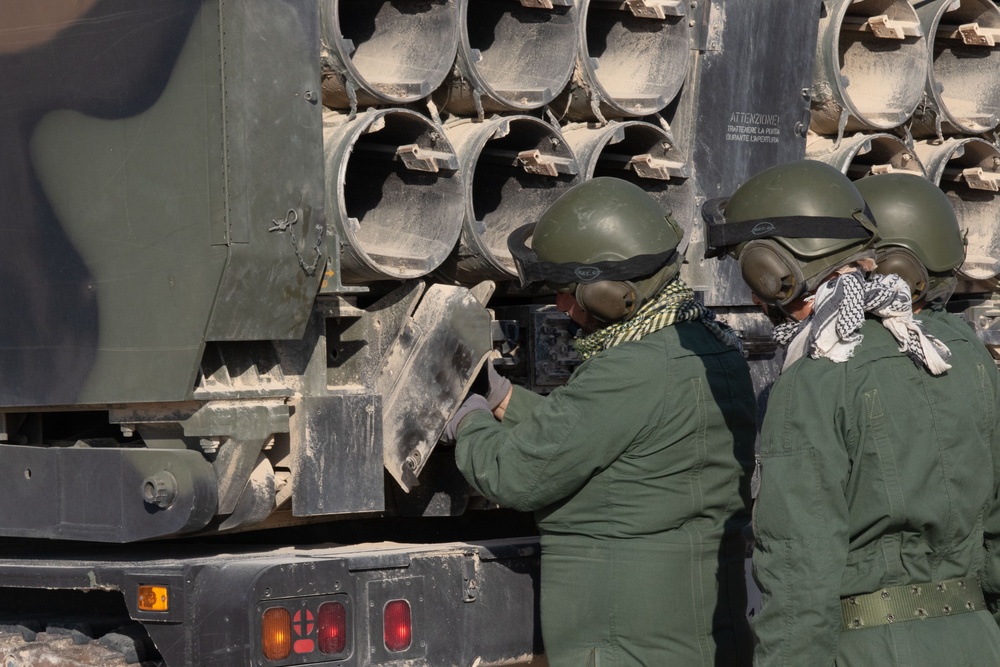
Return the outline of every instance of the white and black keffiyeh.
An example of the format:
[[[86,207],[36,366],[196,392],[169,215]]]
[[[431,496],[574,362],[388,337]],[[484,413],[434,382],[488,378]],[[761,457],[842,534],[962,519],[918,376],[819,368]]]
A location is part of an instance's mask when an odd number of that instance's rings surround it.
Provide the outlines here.
[[[806,353],[813,358],[826,358],[837,363],[847,362],[864,337],[859,332],[864,322],[866,312],[873,313],[900,344],[899,350],[935,375],[940,375],[949,369],[950,350],[939,340],[924,331],[920,323],[913,318],[911,295],[908,285],[896,275],[875,275],[867,279],[862,271],[852,271],[841,275],[823,284],[816,290],[812,314],[804,321],[786,323],[775,327],[772,337],[777,343],[786,349],[784,369]]]

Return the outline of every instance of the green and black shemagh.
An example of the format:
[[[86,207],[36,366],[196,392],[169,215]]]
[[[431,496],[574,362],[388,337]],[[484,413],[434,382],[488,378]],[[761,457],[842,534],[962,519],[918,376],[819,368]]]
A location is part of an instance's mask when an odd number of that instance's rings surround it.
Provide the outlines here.
[[[625,342],[638,340],[653,332],[682,321],[699,321],[726,345],[740,350],[740,342],[734,331],[724,323],[716,321],[714,312],[695,299],[694,292],[678,277],[667,284],[629,320],[608,326],[575,341],[575,347],[583,359],[587,360],[600,352]]]

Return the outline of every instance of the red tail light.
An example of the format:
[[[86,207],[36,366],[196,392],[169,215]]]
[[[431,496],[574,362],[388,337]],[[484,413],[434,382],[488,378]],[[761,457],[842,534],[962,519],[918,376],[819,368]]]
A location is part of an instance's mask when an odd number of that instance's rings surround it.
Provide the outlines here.
[[[409,603],[405,600],[392,600],[387,603],[384,609],[384,642],[387,649],[396,652],[404,651],[409,648],[412,640],[411,611]]]
[[[343,652],[346,646],[346,614],[345,607],[337,602],[328,602],[321,605],[318,610],[318,644],[320,652],[327,654],[337,654]]]

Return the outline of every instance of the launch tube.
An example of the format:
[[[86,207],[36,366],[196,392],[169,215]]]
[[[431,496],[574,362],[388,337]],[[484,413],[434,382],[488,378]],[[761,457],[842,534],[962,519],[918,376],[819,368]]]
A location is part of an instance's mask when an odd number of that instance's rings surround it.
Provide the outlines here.
[[[352,119],[346,115],[327,111],[324,118],[324,146],[327,169],[326,211],[339,232],[343,245],[341,260],[344,282],[351,283],[379,280],[416,278],[432,271],[448,256],[460,234],[464,209],[464,193],[457,155],[440,126],[420,114],[406,109],[390,108],[366,111]]]
[[[458,45],[458,13],[454,0],[320,0],[323,48],[323,104],[334,109],[355,109],[359,106],[411,103],[428,96],[442,83],[453,65]]]
[[[813,78],[811,129],[820,134],[843,136],[844,131],[886,130],[903,124],[913,113],[922,99],[928,65],[928,47],[924,30],[913,7],[904,0],[832,0],[827,2],[820,21]]]
[[[687,14],[688,3],[677,0],[629,0],[625,1],[591,0],[583,6],[579,30],[579,56],[572,82],[552,106],[562,119],[573,121],[600,120],[652,115],[666,107],[678,93],[687,74],[691,51],[690,36],[691,28]]]
[[[941,143],[926,141],[916,141],[915,148],[925,165],[930,179],[941,187],[953,205],[961,229],[967,234],[968,248],[966,259],[958,273],[971,280],[989,280],[1000,276],[1000,227],[996,224],[1000,213],[1000,151],[997,146],[979,138],[965,137],[952,137]]]
[[[875,174],[902,172],[907,172],[922,176],[926,173],[918,156],[908,145],[896,136],[884,133],[857,134],[837,142],[831,138],[812,136],[806,147],[806,157],[815,160],[830,164],[854,180]]]
[[[563,127],[563,135],[577,157],[584,180],[605,176],[615,177],[630,181],[643,189],[666,209],[672,211],[679,224],[685,228],[682,251],[690,239],[691,216],[684,213],[686,198],[682,192],[690,175],[690,165],[675,143],[670,133],[660,125],[638,120],[612,121],[605,125],[593,124],[574,124]]]
[[[459,0],[460,40],[455,72],[433,98],[441,107],[454,114],[481,117],[487,112],[525,111],[549,104],[566,86],[573,72],[578,50],[579,0],[559,0],[549,3],[532,0]]]
[[[510,280],[518,275],[507,245],[507,237],[514,229],[531,222],[536,222],[544,211],[571,186],[582,181],[577,159],[559,129],[532,116],[495,116],[485,122],[457,119],[445,124],[445,132],[457,151],[464,179],[466,210],[460,242],[456,251],[442,266],[442,273],[463,283],[473,283],[488,279]]]
[[[916,10],[930,42],[925,102],[915,115],[911,130],[914,136],[943,138],[947,134],[979,134],[989,131],[1000,122],[1000,16],[1000,9],[990,0],[940,0],[930,3],[919,3]]]

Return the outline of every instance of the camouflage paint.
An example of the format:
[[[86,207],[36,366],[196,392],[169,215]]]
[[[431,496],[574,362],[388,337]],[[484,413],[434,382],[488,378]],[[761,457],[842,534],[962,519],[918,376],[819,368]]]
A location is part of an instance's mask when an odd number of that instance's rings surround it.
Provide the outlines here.
[[[0,353],[0,406],[33,406],[187,400],[191,396],[206,340],[265,340],[301,337],[325,266],[325,234],[317,10],[310,0],[101,0],[72,3],[22,1],[0,6],[0,85]],[[286,217],[298,221],[287,230],[273,230]]]
[[[13,26],[0,29],[0,206],[0,374],[0,403],[14,405],[73,403],[77,400],[98,355],[100,328],[97,276],[74,243],[43,185],[31,152],[31,138],[48,114],[59,110],[106,121],[135,117],[153,106],[162,94],[200,4],[200,0],[164,0],[140,5],[126,0],[102,0],[80,16],[55,16],[53,20],[66,19],[58,30],[38,28],[25,32],[24,12],[7,2],[0,10],[0,26]],[[84,171],[92,167],[81,160],[73,168]]]

